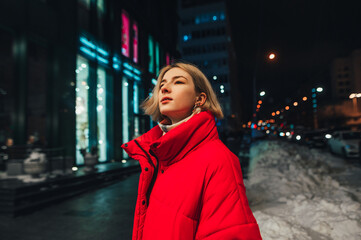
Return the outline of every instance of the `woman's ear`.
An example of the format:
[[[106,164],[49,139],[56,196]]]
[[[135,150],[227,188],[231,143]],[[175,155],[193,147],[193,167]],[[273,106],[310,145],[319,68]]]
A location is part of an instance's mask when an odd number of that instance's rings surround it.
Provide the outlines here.
[[[197,103],[200,105],[198,106],[203,106],[207,98],[207,95],[203,92],[201,93],[197,96],[196,104]]]

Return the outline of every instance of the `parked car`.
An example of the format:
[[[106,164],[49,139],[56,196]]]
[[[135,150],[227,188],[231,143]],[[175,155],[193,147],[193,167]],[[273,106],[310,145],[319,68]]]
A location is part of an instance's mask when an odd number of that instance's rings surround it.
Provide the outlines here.
[[[294,133],[291,139],[291,140],[296,142],[302,145],[305,145],[311,148],[321,148],[326,147],[327,143],[327,141],[326,134],[330,133],[330,131],[325,129],[319,129],[317,130],[299,131]]]
[[[350,157],[359,157],[360,155],[359,143],[361,140],[361,132],[347,131],[338,131],[333,133],[331,138],[328,140],[328,144],[329,150],[333,153],[340,154],[347,158]]]

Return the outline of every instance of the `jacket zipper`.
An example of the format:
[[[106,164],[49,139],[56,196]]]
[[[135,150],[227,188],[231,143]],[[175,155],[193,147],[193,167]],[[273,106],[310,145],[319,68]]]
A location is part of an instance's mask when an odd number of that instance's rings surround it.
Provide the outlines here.
[[[152,150],[150,150],[150,154],[155,157],[156,161],[156,167],[154,164],[151,159],[151,158],[148,153],[143,149],[137,141],[138,140],[134,140],[137,145],[146,155],[150,164],[152,165],[154,169],[154,173],[152,177],[152,179],[147,191],[146,196],[146,201],[148,206],[149,203],[150,195],[154,185],[156,179],[158,174],[158,169],[159,161],[158,159]]]

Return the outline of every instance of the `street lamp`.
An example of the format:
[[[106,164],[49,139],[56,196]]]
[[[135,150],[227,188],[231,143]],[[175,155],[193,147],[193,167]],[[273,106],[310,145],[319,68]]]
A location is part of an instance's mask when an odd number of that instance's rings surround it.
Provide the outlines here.
[[[261,91],[259,95],[262,97],[265,96],[266,92],[265,94],[265,91]]]
[[[352,93],[349,95],[349,99],[352,99],[353,103],[353,105],[355,113],[359,112],[358,111],[357,102],[357,98],[361,98],[361,93]]]
[[[270,60],[274,60],[276,56],[274,53],[270,53],[268,57]]]

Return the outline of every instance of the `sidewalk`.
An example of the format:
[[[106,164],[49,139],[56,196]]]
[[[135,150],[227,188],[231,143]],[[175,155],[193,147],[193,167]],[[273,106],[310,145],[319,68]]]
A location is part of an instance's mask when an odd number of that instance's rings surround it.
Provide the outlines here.
[[[89,192],[83,194],[60,203],[56,203],[46,208],[28,215],[20,216],[15,218],[7,217],[0,217],[0,240],[62,240],[66,239],[73,240],[110,240],[131,239],[134,212],[138,185],[139,173],[125,177],[119,182],[104,188]]]

